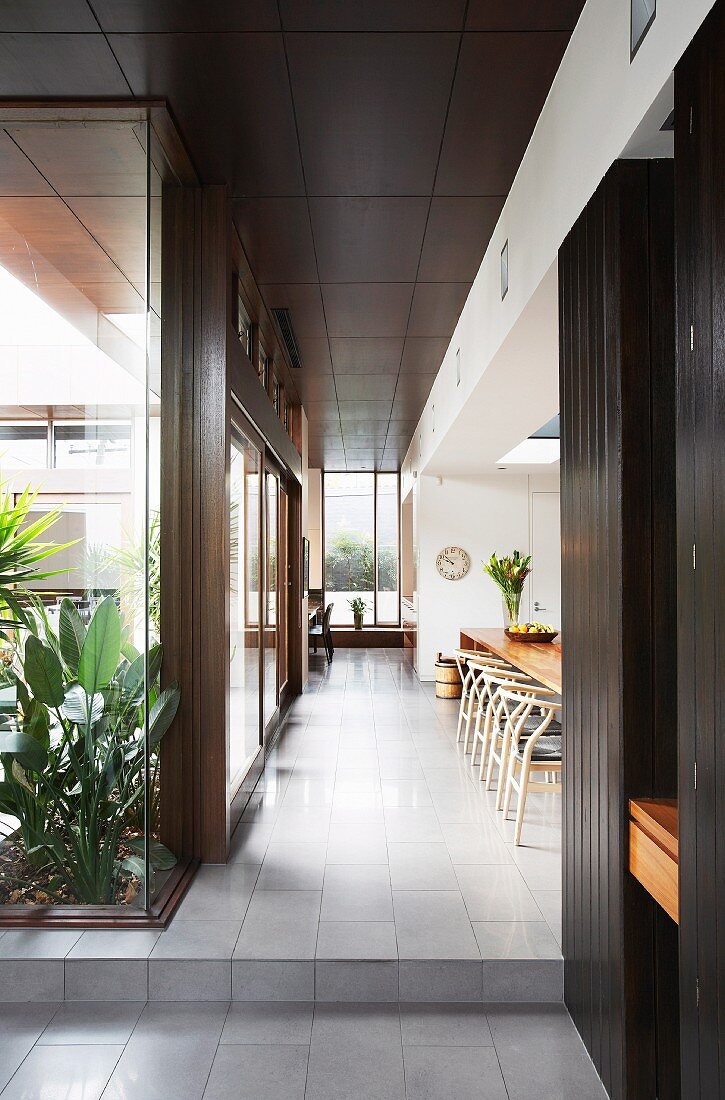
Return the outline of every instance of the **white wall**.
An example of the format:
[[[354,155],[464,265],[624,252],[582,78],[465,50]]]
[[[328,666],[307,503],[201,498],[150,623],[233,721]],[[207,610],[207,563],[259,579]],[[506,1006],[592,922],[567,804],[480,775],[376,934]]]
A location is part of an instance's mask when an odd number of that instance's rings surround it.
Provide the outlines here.
[[[658,0],[656,20],[631,64],[629,35],[630,0],[587,0],[510,192],[415,433],[403,466],[424,471],[526,306],[554,262],[560,245],[613,161],[622,154],[650,108],[670,79],[672,70],[712,6],[715,0]],[[500,291],[500,252],[509,239],[509,292],[502,302]],[[538,365],[535,357],[521,364],[516,376],[520,387],[536,375]],[[460,346],[463,371],[461,386],[455,385],[455,352]],[[432,405],[435,409],[435,435],[432,430]]]
[[[461,627],[502,627],[501,596],[493,582],[483,573],[482,561],[492,553],[505,554],[515,549],[528,553],[530,545],[530,495],[535,490],[558,491],[558,475],[536,476],[496,473],[488,477],[444,477],[440,486],[436,477],[424,476],[418,478],[416,525],[418,536],[418,668],[421,681],[435,679],[435,655],[438,650],[450,654],[458,644]],[[471,570],[460,582],[441,579],[435,564],[436,555],[445,545],[460,545],[471,556]],[[522,604],[528,617],[528,603]]]
[[[321,470],[314,468],[307,470],[308,480],[308,536],[310,543],[310,574],[309,579],[310,589],[315,590],[322,588],[322,510],[321,487]]]

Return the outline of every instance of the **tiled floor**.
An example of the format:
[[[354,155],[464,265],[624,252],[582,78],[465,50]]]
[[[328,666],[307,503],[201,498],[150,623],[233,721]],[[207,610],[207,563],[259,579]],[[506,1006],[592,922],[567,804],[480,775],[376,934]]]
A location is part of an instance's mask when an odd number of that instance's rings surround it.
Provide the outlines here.
[[[306,1003],[68,1003],[0,1005],[0,1094],[3,1100],[218,1100],[542,1100],[606,1100],[606,1096],[567,1013],[561,1006],[463,1005],[327,1005]]]
[[[40,1000],[128,1000],[509,1001],[538,1002],[562,1000],[560,806],[559,795],[530,795],[521,848],[512,846],[513,822],[504,822],[455,740],[458,702],[435,700],[432,684],[420,685],[403,650],[339,650],[332,665],[312,657],[309,690],[295,703],[260,784],[234,837],[230,865],[202,867],[169,928],[163,932],[10,930],[0,937],[0,998]]]

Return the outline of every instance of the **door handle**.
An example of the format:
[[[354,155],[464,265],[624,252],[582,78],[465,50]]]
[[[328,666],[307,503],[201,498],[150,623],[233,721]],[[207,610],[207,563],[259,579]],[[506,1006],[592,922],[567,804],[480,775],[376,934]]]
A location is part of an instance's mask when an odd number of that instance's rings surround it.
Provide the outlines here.
[[[535,601],[534,604],[534,610],[537,611],[544,611],[548,610],[546,608],[541,606],[539,602],[540,601]]]

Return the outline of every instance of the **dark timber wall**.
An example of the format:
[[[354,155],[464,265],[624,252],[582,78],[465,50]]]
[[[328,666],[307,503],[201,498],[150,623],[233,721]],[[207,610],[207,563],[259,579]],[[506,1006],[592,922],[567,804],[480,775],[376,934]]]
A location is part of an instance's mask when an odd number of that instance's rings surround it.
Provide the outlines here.
[[[680,980],[683,1096],[706,1099],[725,1096],[725,756],[725,378],[725,4],[720,0],[676,69],[676,164],[678,281],[678,513],[680,800]]]
[[[677,782],[676,712],[674,444],[675,386],[673,179],[672,162],[616,162],[562,246],[559,259],[562,446],[562,621],[565,713],[564,806],[564,917],[565,1001],[612,1098],[655,1100],[678,1095],[677,1032],[677,929],[627,871],[627,801],[634,796],[674,796]]]

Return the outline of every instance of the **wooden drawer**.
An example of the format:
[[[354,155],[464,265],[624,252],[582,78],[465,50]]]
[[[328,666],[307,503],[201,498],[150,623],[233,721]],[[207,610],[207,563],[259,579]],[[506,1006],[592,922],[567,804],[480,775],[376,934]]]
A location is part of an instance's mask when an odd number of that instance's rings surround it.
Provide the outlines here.
[[[629,869],[634,876],[676,923],[678,923],[678,861],[671,850],[665,850],[642,826],[639,822],[629,819]]]

